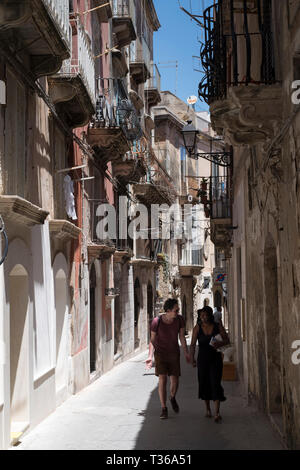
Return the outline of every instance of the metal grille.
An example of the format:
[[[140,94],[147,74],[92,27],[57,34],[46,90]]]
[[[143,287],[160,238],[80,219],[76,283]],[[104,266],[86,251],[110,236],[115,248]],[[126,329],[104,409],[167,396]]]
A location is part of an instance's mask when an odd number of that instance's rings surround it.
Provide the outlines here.
[[[256,2],[245,0],[238,2],[238,8],[235,0],[221,0],[204,11],[203,16],[205,41],[201,49],[200,54],[204,75],[199,85],[199,97],[209,104],[216,100],[226,98],[228,86],[248,85],[252,83],[257,84],[270,84],[275,83],[275,72],[273,48],[271,0],[256,0]]]
[[[222,218],[222,219],[231,218],[231,192],[230,177],[226,176],[219,177],[210,177],[210,193],[211,219],[215,219]]]

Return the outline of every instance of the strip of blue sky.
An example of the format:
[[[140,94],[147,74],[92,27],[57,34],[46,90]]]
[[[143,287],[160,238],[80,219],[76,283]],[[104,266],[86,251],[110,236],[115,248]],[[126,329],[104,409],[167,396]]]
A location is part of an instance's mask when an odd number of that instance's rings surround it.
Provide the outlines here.
[[[199,56],[201,45],[199,41],[203,40],[203,29],[185,13],[180,9],[180,5],[194,14],[198,15],[202,15],[203,9],[213,4],[213,0],[154,0],[155,7],[162,27],[154,34],[154,60],[158,66],[161,74],[161,88],[176,93],[178,97],[184,101],[191,95],[198,96],[198,85],[203,75],[194,69],[201,69],[200,61],[192,56]],[[208,109],[207,105],[198,99],[196,106],[196,110],[203,111]],[[178,63],[177,77],[176,72],[175,61],[179,62]]]

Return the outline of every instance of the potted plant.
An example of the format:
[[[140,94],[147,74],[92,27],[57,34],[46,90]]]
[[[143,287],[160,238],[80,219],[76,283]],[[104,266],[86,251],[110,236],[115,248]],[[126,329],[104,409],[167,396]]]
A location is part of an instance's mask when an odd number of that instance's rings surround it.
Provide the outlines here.
[[[163,262],[165,259],[165,254],[163,253],[158,253],[157,256],[157,261],[159,262]]]

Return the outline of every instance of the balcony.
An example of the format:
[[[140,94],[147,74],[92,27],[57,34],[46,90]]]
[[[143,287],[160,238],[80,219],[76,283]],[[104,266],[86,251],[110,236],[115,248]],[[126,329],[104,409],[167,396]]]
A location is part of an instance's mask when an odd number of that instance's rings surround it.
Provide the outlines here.
[[[115,263],[121,263],[123,264],[129,260],[133,255],[133,240],[129,238],[127,239],[117,239],[116,242],[116,250],[113,256],[113,258]]]
[[[97,211],[100,204],[107,204],[107,201],[103,200],[94,201],[94,200],[90,202],[90,240],[87,245],[89,262],[98,258],[106,259],[113,255],[116,250],[116,247],[114,238],[114,234],[107,234],[101,232],[101,228],[98,224],[100,223],[102,218]],[[113,235],[110,237],[106,235]]]
[[[49,214],[50,213],[33,204],[29,201],[16,195],[0,195],[0,211],[1,215],[6,219],[3,220],[10,220],[18,224],[22,224],[26,226],[30,227],[34,225],[44,224],[45,221]]]
[[[201,272],[204,266],[203,257],[203,249],[193,249],[190,247],[182,249],[182,256],[179,265],[179,274],[183,277],[190,277],[200,275]]]
[[[133,266],[141,268],[151,268],[156,265],[155,252],[155,248],[157,240],[152,240],[151,238],[145,239],[147,240],[138,239],[134,241],[135,245],[135,256],[130,262]]]
[[[170,177],[167,173],[163,166],[159,161],[156,156],[153,149],[149,146],[149,153],[148,168],[146,173],[141,182],[133,185],[133,192],[140,202],[148,206],[150,204],[166,204],[170,205],[175,202],[176,192]]]
[[[103,7],[96,10],[99,20],[102,23],[107,23],[112,16],[112,9],[111,2],[108,0],[93,0],[92,7],[92,8],[96,8],[98,6],[103,5]]]
[[[112,164],[113,176],[116,177],[123,186],[125,186],[128,184],[134,184],[138,182],[141,178],[145,176],[147,170],[145,162],[144,155],[141,150],[141,146],[140,141],[133,142],[131,150],[124,155],[119,158],[120,159],[113,160]]]
[[[150,50],[148,45],[143,37],[138,37],[136,41],[131,44],[130,49],[130,59],[129,61],[130,73],[132,77],[137,85],[144,83],[150,78]]]
[[[136,39],[135,27],[132,19],[129,0],[112,0],[112,17],[113,33],[115,37],[116,42],[116,46],[120,49],[128,45]]]
[[[9,43],[17,43],[17,49],[30,56],[30,69],[35,77],[45,76],[55,73],[60,69],[63,60],[70,56],[69,17],[69,0],[8,0],[0,2],[0,37],[2,44]]]
[[[147,81],[145,85],[145,98],[147,102],[149,108],[150,108],[157,105],[161,100],[160,94],[161,88],[161,76],[159,71],[156,65],[152,62],[151,61],[150,68],[150,77]]]
[[[212,125],[218,134],[227,135],[230,142],[234,145],[254,144],[266,141],[274,136],[281,122],[282,98],[282,89],[276,78],[276,74],[273,47],[271,2],[264,0],[238,2],[221,1],[206,9],[203,14],[205,41],[200,54],[204,72],[204,76],[199,85],[199,96],[210,105]]]
[[[49,230],[51,234],[51,236],[59,240],[66,241],[73,239],[77,240],[81,232],[81,229],[74,224],[64,219],[53,219],[49,221]]]
[[[98,84],[98,98],[96,106],[96,115],[90,125],[87,138],[90,145],[94,148],[104,163],[111,161],[120,160],[125,153],[131,150],[132,145],[142,137],[142,131],[139,120],[131,101],[127,98],[126,89],[121,79],[99,79]]]
[[[231,246],[232,228],[232,199],[230,178],[226,176],[220,177],[211,177],[210,180],[209,200],[210,208],[211,232],[211,239],[217,248],[224,250]]]
[[[86,125],[90,120],[95,111],[95,72],[93,55],[89,43],[89,39],[82,25],[78,22],[75,22],[73,30],[73,45],[72,58],[65,60],[61,68],[58,73],[48,78],[49,86],[49,93],[59,113],[65,120],[70,127],[74,128]]]

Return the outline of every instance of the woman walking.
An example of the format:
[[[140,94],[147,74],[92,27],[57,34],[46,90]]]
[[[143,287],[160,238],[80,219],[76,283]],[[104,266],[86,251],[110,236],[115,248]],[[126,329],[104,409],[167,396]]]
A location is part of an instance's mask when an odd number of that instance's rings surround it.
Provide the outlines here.
[[[210,400],[214,401],[215,409],[215,413],[214,418],[215,422],[221,421],[220,408],[220,402],[226,400],[223,388],[221,385],[223,366],[222,354],[217,349],[229,343],[229,338],[222,324],[215,323],[212,309],[206,306],[198,312],[198,321],[193,330],[192,339],[190,347],[190,360],[194,367],[197,365],[198,370],[199,398],[205,401],[206,407],[206,417],[212,417],[210,405]],[[198,339],[198,351],[197,364],[194,358],[195,352],[195,347]],[[218,334],[220,337],[215,339]]]

